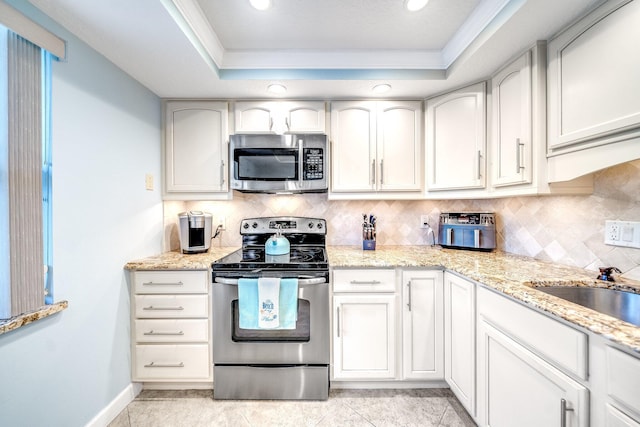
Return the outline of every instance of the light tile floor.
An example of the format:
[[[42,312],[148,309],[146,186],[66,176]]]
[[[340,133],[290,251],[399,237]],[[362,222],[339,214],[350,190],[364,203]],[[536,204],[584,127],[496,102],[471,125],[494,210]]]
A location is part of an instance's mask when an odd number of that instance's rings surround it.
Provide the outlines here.
[[[253,427],[272,426],[378,426],[463,427],[476,426],[449,389],[427,389],[395,390],[331,390],[328,401],[247,401],[213,400],[211,390],[166,391],[145,390],[119,414],[109,427],[164,427],[183,426],[187,427],[214,426]]]

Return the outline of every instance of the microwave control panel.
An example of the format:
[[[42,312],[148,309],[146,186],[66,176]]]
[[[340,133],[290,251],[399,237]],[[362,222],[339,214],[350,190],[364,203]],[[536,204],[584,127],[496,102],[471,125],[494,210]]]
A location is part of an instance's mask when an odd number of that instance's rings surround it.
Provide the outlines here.
[[[324,178],[324,150],[321,148],[304,148],[303,158],[303,180],[320,180]]]

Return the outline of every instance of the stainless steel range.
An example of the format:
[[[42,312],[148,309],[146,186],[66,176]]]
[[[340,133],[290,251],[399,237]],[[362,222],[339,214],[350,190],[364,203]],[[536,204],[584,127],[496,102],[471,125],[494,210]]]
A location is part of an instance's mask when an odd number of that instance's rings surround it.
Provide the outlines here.
[[[212,264],[213,296],[213,335],[214,399],[290,399],[323,400],[328,399],[330,350],[329,305],[329,267],[325,249],[326,223],[324,219],[293,217],[247,218],[241,222],[242,248]],[[297,284],[297,309],[294,323],[285,328],[240,327],[246,311],[239,295],[239,287],[263,278],[275,278]],[[265,245],[277,231],[290,242],[290,253],[271,257],[265,250]],[[280,310],[284,306],[280,295]]]

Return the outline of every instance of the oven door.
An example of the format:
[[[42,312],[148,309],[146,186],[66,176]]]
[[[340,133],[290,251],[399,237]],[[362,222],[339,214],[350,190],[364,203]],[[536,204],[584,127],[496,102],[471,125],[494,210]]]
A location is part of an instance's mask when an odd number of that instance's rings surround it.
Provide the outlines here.
[[[271,365],[328,364],[330,359],[329,314],[329,284],[325,277],[306,279],[299,279],[298,304],[298,316],[295,330],[246,330],[238,327],[238,298],[237,279],[226,279],[222,277],[215,277],[213,285],[213,364],[230,364],[239,365],[246,364]]]

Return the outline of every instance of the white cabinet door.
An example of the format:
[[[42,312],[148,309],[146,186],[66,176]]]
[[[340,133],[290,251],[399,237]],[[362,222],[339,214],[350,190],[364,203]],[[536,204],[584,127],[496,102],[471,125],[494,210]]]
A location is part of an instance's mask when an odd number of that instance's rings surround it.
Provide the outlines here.
[[[403,293],[403,338],[402,342],[403,366],[403,379],[440,380],[444,378],[444,371],[443,348],[444,343],[443,288],[443,271],[416,270],[414,271],[403,271],[402,275]]]
[[[485,184],[485,147],[486,143],[485,106],[485,83],[483,82],[426,101],[426,156],[425,165],[427,180],[428,191],[461,189],[484,188]]]
[[[422,111],[422,106],[421,102],[384,101],[378,103],[377,118],[377,147],[376,151],[378,171],[377,187],[378,191],[419,191],[422,187],[421,123]]]
[[[366,101],[342,101],[331,103],[331,136],[332,140],[331,151],[331,191],[336,192],[370,192],[375,190],[376,156],[376,103]]]
[[[395,317],[396,297],[394,293],[387,295],[335,295],[333,299],[334,306],[333,321],[333,375],[335,379],[392,379],[396,377],[395,343],[396,337],[395,332],[396,324]]]
[[[576,427],[589,425],[589,393],[587,389],[548,363],[517,343],[481,317],[478,326],[478,420],[480,425],[495,427],[543,427],[561,426]]]
[[[493,175],[493,186],[500,186],[531,182],[532,172],[532,99],[531,51],[529,51],[502,70],[492,80],[492,136],[491,140],[492,150],[491,167]]]
[[[640,91],[640,57],[637,53],[638,25],[640,21],[640,1],[613,0],[607,2],[554,39],[549,42],[548,88],[549,162],[550,181],[564,181],[640,157],[640,99],[637,95]]]
[[[445,346],[445,379],[453,392],[472,417],[476,416],[475,400],[476,382],[476,367],[475,347],[476,333],[475,305],[476,300],[475,293],[475,284],[458,276],[447,272],[444,276],[444,284]]]
[[[227,162],[228,152],[228,133],[227,129],[228,109],[227,103],[223,102],[196,101],[167,101],[165,105],[165,193],[191,193],[196,192],[203,193],[228,192],[228,166]]]
[[[640,423],[639,423],[632,418],[628,416],[618,409],[611,405],[606,405],[605,412],[605,417],[606,421],[605,427],[640,427]]]
[[[252,101],[248,102],[236,102],[234,108],[235,134],[268,133],[282,134],[287,133],[325,133],[325,104],[321,101]]]
[[[282,103],[281,107],[281,111],[284,121],[286,132],[295,133],[326,133],[325,123],[326,119],[325,103],[321,101],[296,101]]]
[[[235,134],[251,133],[276,133],[274,128],[275,122],[274,116],[276,103],[269,101],[263,102],[236,102],[234,108]]]
[[[331,104],[332,151],[332,192],[370,193],[374,192],[387,193],[418,192],[422,189],[421,122],[422,103],[418,101],[340,101]]]

